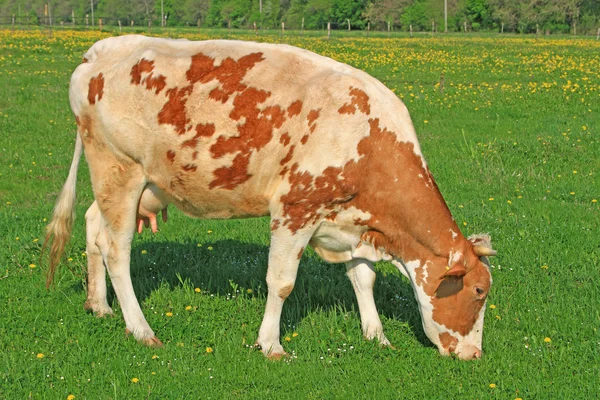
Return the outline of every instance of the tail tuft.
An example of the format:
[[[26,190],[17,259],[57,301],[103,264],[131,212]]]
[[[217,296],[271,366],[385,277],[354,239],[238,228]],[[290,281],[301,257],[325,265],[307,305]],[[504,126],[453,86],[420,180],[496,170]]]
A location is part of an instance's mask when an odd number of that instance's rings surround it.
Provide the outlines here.
[[[64,249],[70,238],[73,224],[75,217],[76,188],[77,172],[82,151],[82,142],[80,136],[77,134],[75,149],[73,159],[67,179],[59,196],[54,209],[53,217],[47,228],[45,240],[42,250],[42,257],[47,246],[50,246],[49,261],[50,263],[46,278],[46,288],[52,285],[56,270],[61,258]]]

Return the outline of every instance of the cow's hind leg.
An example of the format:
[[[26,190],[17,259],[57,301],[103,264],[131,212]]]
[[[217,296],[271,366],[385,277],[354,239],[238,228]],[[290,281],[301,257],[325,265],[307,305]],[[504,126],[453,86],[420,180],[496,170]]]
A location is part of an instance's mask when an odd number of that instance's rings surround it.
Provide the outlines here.
[[[280,342],[280,319],[284,301],[289,295],[294,287],[300,259],[304,249],[311,237],[312,230],[297,231],[294,235],[284,226],[271,232],[271,242],[269,254],[267,277],[268,294],[264,317],[259,332],[257,343],[261,348],[263,353],[270,358],[279,358],[285,354],[284,350]]]
[[[106,235],[104,229],[104,224],[100,210],[96,201],[94,202],[87,211],[85,216],[86,220],[86,248],[88,273],[87,280],[87,298],[83,308],[93,312],[96,316],[101,317],[105,315],[112,315],[113,312],[107,301],[106,276],[106,270],[105,265],[99,245],[106,242]]]
[[[126,325],[126,330],[138,340],[148,345],[155,346],[162,345],[145,319],[133,289],[130,273],[130,261],[131,243],[136,226],[136,211],[141,194],[146,183],[140,166],[132,163],[124,164],[115,159],[113,163],[108,163],[108,156],[105,152],[104,165],[90,164],[95,197],[102,214],[103,225],[99,231],[106,233],[106,243],[99,246],[103,255],[112,285],[121,307]]]
[[[382,345],[390,345],[390,343],[383,333],[383,327],[374,302],[373,289],[375,283],[376,275],[372,263],[365,259],[354,259],[346,263],[347,273],[356,294],[361,320],[362,331],[365,338],[370,339],[377,338]]]

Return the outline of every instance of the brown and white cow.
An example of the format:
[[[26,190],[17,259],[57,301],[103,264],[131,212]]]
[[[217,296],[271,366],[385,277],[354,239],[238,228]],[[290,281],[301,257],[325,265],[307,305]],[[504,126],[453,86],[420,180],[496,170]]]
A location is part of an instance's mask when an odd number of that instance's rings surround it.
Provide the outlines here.
[[[47,232],[52,240],[50,279],[72,228],[76,175],[82,147],[91,172],[92,185],[101,220],[100,249],[123,312],[127,330],[147,345],[160,344],[144,317],[134,293],[129,272],[131,243],[136,226],[136,208],[146,184],[152,184],[174,205],[190,216],[201,218],[238,218],[270,215],[271,240],[267,277],[268,293],[266,308],[257,341],[265,355],[277,357],[285,353],[280,343],[280,319],[283,303],[293,289],[301,255],[308,244],[327,262],[345,263],[358,300],[364,336],[388,344],[373,298],[374,273],[373,262],[389,259],[412,282],[427,336],[445,356],[453,352],[462,359],[480,358],[485,301],[491,285],[490,271],[480,258],[494,254],[485,235],[468,241],[456,225],[425,162],[407,108],[389,89],[368,74],[314,53],[291,46],[220,40],[196,42],[129,36],[101,40],[92,46],[70,80],[70,102],[79,127],[73,163]]]

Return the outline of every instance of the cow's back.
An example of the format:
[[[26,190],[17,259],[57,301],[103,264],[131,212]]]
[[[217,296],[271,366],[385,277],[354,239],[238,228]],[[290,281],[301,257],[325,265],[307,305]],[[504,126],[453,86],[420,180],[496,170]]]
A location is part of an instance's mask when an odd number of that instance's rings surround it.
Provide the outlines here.
[[[374,120],[381,129],[387,129],[402,140],[414,143],[415,152],[420,152],[408,113],[400,101],[379,82],[365,73],[322,56],[290,46],[234,41],[210,41],[194,42],[130,36],[123,36],[99,41],[84,55],[84,62],[73,74],[70,93],[72,107],[84,132],[84,140],[99,140],[119,154],[142,165],[148,180],[169,194],[184,211],[201,217],[223,217],[268,214],[275,195],[282,195],[305,176],[317,177],[359,158],[358,142],[371,133]]]

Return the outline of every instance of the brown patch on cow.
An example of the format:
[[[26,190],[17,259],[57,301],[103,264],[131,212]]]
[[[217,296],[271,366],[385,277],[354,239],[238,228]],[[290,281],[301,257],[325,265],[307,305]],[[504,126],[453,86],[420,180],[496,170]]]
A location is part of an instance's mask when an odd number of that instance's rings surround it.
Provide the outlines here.
[[[290,143],[291,139],[290,135],[286,132],[280,136],[280,143],[284,145],[282,146],[286,146]]]
[[[87,63],[89,60],[85,57],[82,58],[82,63]]]
[[[196,160],[198,155],[198,151],[194,151],[192,155],[192,159],[195,160]]]
[[[179,135],[183,135],[186,131],[186,125],[189,124],[190,120],[187,116],[185,106],[187,100],[187,96],[194,90],[192,85],[182,88],[174,88],[167,90],[166,94],[169,100],[164,105],[158,115],[158,120],[159,124],[169,124],[174,126],[176,131]]]
[[[290,284],[286,286],[282,288],[281,288],[278,294],[281,299],[284,300],[288,298],[291,293],[294,287],[294,285],[292,284]]]
[[[92,105],[101,100],[103,95],[104,81],[103,73],[99,73],[97,76],[90,79],[88,91],[88,101],[90,105]]]
[[[297,259],[300,260],[304,252],[304,247],[302,247],[299,252],[297,256]]]
[[[305,144],[306,144],[309,138],[309,135],[307,134],[302,137],[300,142],[304,145]]]
[[[153,76],[154,62],[146,59],[142,58],[138,63],[133,66],[130,73],[131,79],[131,83],[136,85],[145,84],[147,90],[153,90],[154,88],[156,94],[158,94],[165,88],[166,84],[166,80],[165,76],[159,74],[155,77]],[[144,72],[146,75],[145,77],[141,77]]]
[[[203,137],[211,137],[215,132],[215,125],[211,123],[206,124],[196,124],[196,133],[193,138],[183,142],[181,146],[182,148],[186,147],[195,148],[198,142],[198,138]]]
[[[280,165],[282,165],[282,166],[288,163],[292,158],[295,145],[291,145],[289,150],[286,156],[280,161]]]
[[[453,336],[449,333],[448,332],[444,332],[439,334],[439,340],[442,347],[443,348],[452,354],[455,350],[458,343],[458,339]]]
[[[172,164],[175,158],[176,153],[174,151],[170,150],[168,150],[166,154],[168,160],[169,160]]]
[[[186,172],[195,172],[197,168],[197,165],[193,164],[187,164],[183,166],[182,165],[181,169]]]
[[[249,154],[247,155],[238,154],[234,159],[231,165],[232,166],[219,168],[213,171],[215,178],[209,185],[209,188],[212,189],[216,187],[220,187],[224,189],[231,190],[250,179],[251,175],[248,174]]]
[[[252,152],[260,150],[272,140],[274,129],[281,128],[286,119],[284,111],[278,106],[269,106],[261,111],[258,106],[271,96],[270,92],[248,87],[233,99],[234,108],[229,115],[232,120],[242,120],[246,121],[237,127],[239,135],[227,138],[219,137],[216,142],[210,149],[212,156],[216,159],[228,154],[237,154],[230,167],[222,167],[214,171],[215,179],[209,184],[210,189],[218,187],[231,190],[248,180],[251,176],[248,172],[249,159]]]
[[[219,81],[221,85],[209,93],[209,98],[225,103],[231,95],[237,92],[242,92],[247,86],[241,83],[248,71],[254,67],[256,63],[264,60],[262,52],[245,55],[236,61],[229,57],[225,58],[218,66],[214,66],[215,59],[200,53],[193,56],[190,68],[186,73],[186,77],[190,83],[206,83],[215,79]]]
[[[280,225],[280,220],[278,219],[273,219],[275,220],[272,220],[270,228],[272,232],[278,229]]]
[[[316,120],[319,118],[320,114],[320,109],[316,110],[311,110],[307,116],[308,124],[310,132],[313,133],[316,128]]]
[[[302,105],[303,105],[302,101],[298,100],[294,102],[287,108],[288,115],[289,119],[297,115],[299,115],[302,109]]]
[[[357,88],[350,87],[349,93],[352,99],[349,103],[346,103],[338,109],[338,113],[343,114],[354,114],[358,110],[364,114],[369,115],[370,113],[369,96],[363,91]]]
[[[285,167],[280,171],[279,175],[283,177],[289,170],[289,169],[287,166]]]

